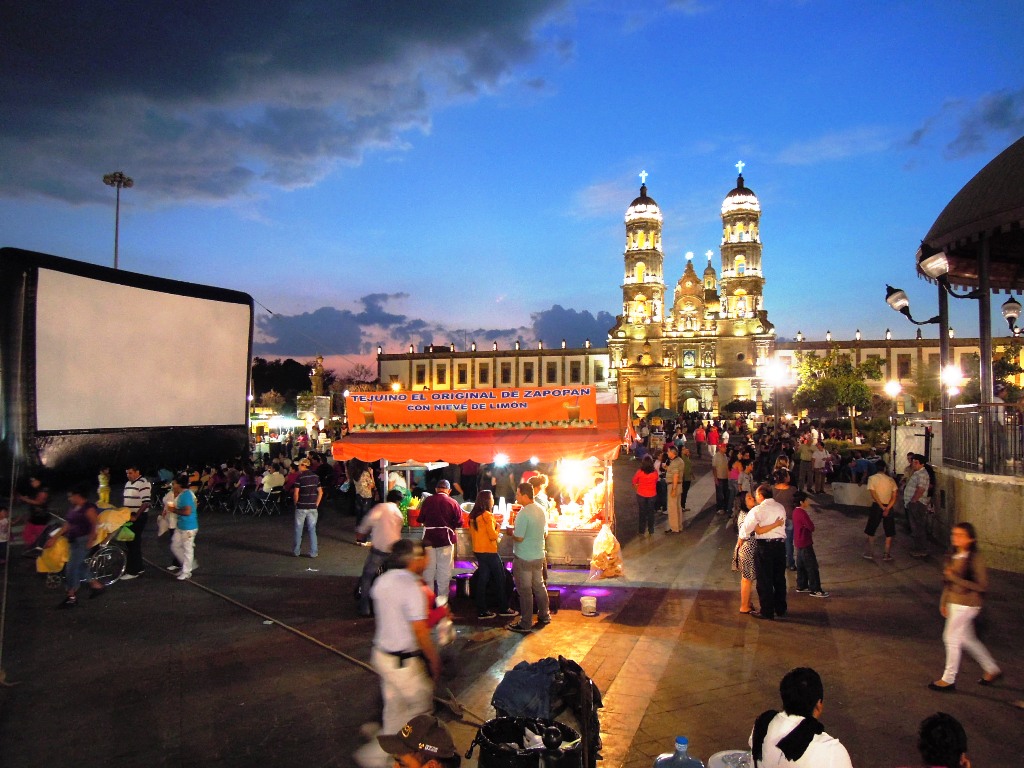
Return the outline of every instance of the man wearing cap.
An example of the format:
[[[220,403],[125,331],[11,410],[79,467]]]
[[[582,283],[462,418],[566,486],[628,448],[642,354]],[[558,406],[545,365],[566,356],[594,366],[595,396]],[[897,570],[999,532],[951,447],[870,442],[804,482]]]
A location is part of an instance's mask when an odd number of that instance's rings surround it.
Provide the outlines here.
[[[423,544],[427,549],[427,566],[423,573],[423,579],[428,587],[435,590],[435,594],[440,598],[448,598],[454,559],[455,529],[462,527],[462,510],[458,503],[450,497],[451,485],[447,479],[439,479],[435,489],[435,494],[424,500],[420,508],[419,521],[424,529]]]
[[[401,539],[394,543],[390,560],[392,567],[378,578],[369,590],[374,605],[375,625],[371,663],[380,678],[383,703],[382,732],[392,734],[414,717],[432,712],[434,681],[440,674],[441,660],[433,641],[429,621],[429,608],[421,579],[427,560],[426,550],[420,541]],[[372,739],[352,755],[362,768],[382,768],[387,765],[391,748]]]
[[[397,734],[381,735],[376,737],[382,749],[393,757],[396,765],[402,768],[425,768],[432,764],[437,768],[459,768],[461,760],[451,736],[446,727],[441,721],[431,715],[419,715],[408,722]]]
[[[315,559],[318,555],[318,543],[316,529],[318,514],[318,506],[324,494],[317,474],[311,470],[311,461],[307,458],[302,458],[299,463],[300,474],[293,488],[293,499],[295,504],[294,523],[294,540],[293,555],[299,558],[304,528],[308,529],[310,541],[310,557]]]

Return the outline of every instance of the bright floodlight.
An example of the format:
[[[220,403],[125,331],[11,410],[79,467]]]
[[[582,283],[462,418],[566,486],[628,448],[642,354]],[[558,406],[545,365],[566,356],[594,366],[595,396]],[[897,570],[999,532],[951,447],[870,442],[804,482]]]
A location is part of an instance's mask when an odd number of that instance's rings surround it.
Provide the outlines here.
[[[941,379],[942,384],[952,391],[953,388],[958,388],[961,384],[964,378],[960,367],[954,364],[949,364],[942,370]]]
[[[507,466],[509,462],[509,458],[507,454],[499,453],[494,456],[493,463],[496,467],[502,467]]]
[[[789,368],[781,361],[773,358],[765,368],[765,378],[772,387],[780,387],[784,386],[789,382],[790,376]]]
[[[898,380],[889,380],[884,386],[884,390],[891,399],[896,399],[902,391],[902,387]]]

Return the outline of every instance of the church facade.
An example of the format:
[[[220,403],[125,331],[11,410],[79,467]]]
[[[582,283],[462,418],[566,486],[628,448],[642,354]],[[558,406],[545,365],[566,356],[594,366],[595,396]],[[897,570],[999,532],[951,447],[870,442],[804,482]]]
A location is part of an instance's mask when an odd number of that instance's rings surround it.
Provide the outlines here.
[[[899,381],[905,390],[898,398],[899,411],[913,412],[925,406],[912,393],[921,376],[937,377],[939,342],[925,339],[894,339],[888,331],[882,340],[861,339],[858,331],[853,340],[807,339],[798,331],[788,333],[797,340],[778,340],[764,301],[765,273],[762,260],[761,207],[756,195],[745,183],[740,162],[736,185],[721,203],[722,234],[719,253],[720,271],[713,267],[714,252],[706,251],[706,265],[700,271],[689,253],[682,276],[666,275],[662,236],[663,215],[659,206],[649,194],[642,173],[640,193],[625,210],[621,311],[602,348],[600,340],[587,340],[583,347],[528,345],[517,341],[510,349],[499,349],[497,343],[478,349],[475,342],[460,351],[453,342],[395,354],[378,349],[378,375],[381,385],[411,391],[588,384],[629,406],[632,414],[641,418],[662,407],[675,412],[700,412],[719,417],[733,401],[753,401],[758,412],[773,395],[771,374],[789,371],[787,390],[791,395],[798,354],[826,355],[831,349],[857,363],[873,357],[884,363],[884,379],[868,384],[881,395],[886,378]],[[951,362],[962,366],[966,376],[980,347],[976,338],[951,339]]]
[[[639,195],[625,212],[624,275],[622,285],[622,312],[608,336],[609,361],[620,402],[629,403],[638,417],[662,407],[677,412],[708,412],[716,415],[722,407],[736,400],[758,401],[761,397],[767,366],[772,356],[775,333],[764,304],[760,204],[754,192],[745,186],[742,172],[722,203],[721,273],[712,266],[713,252],[707,251],[707,265],[699,276],[689,253],[684,273],[675,281],[664,274],[661,210],[642,182]]]

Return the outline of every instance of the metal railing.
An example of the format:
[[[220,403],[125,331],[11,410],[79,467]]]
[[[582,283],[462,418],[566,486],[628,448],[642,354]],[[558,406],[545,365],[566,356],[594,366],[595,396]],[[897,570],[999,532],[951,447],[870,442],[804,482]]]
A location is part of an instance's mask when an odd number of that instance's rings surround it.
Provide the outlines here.
[[[946,409],[943,414],[943,427],[942,448],[944,465],[964,470],[994,475],[1011,475],[1024,476],[1024,442],[1022,438],[1024,423],[1021,413],[1011,406],[997,404],[982,404]]]

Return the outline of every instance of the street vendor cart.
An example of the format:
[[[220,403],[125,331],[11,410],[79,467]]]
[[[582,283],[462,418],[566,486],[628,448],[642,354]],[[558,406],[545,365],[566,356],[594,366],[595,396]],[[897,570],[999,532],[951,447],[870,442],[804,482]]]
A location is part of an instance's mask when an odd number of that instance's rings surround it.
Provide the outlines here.
[[[547,559],[550,565],[589,566],[594,541],[603,523],[615,528],[611,464],[620,451],[625,415],[616,404],[598,404],[593,386],[502,390],[471,390],[439,392],[358,393],[360,399],[347,403],[348,413],[364,415],[362,423],[350,424],[350,433],[333,444],[333,457],[340,461],[356,458],[371,462],[380,460],[403,465],[445,462],[452,465],[470,461],[485,465],[540,463],[554,466],[553,481],[565,493],[548,515]],[[458,531],[456,558],[465,561],[473,557],[467,530]],[[504,536],[498,550],[503,556],[511,556],[511,538]],[[505,512],[504,524],[510,523],[516,509],[500,507],[496,501],[495,512]],[[516,404],[514,409],[481,407]],[[367,399],[380,394],[380,400]]]

